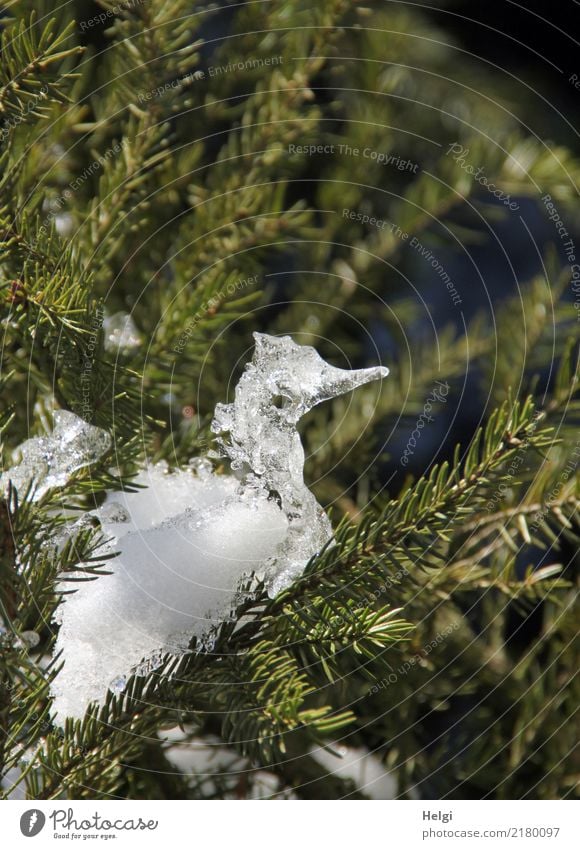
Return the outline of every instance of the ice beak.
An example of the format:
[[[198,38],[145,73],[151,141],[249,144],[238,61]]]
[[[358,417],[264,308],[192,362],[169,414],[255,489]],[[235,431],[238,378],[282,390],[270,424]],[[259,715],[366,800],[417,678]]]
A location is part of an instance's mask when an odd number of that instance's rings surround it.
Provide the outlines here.
[[[389,373],[389,369],[381,366],[355,370],[345,370],[331,366],[326,365],[322,370],[320,385],[320,394],[319,401],[326,400],[348,392],[372,381],[382,379],[387,377]]]

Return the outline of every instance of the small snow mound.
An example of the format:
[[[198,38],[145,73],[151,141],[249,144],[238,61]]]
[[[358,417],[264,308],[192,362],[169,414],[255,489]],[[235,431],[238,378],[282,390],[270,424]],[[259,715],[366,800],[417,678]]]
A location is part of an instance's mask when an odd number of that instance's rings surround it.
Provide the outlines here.
[[[209,480],[200,480],[184,470],[168,475],[163,467],[151,467],[135,480],[151,484],[147,490],[111,494],[99,512],[105,534],[113,538],[100,553],[121,552],[106,565],[113,573],[80,584],[79,590],[68,596],[59,611],[60,629],[55,649],[65,664],[51,686],[57,718],[62,723],[67,716],[82,717],[91,700],[102,701],[108,688],[120,693],[129,672],[146,675],[160,665],[164,653],[178,654],[186,650],[192,636],[202,640],[231,614],[241,580],[263,566],[287,534],[287,519],[276,504],[263,497],[246,502],[235,495],[239,482],[233,478],[214,476]],[[124,521],[117,521],[121,509],[128,518]],[[114,521],[109,509],[115,504]]]

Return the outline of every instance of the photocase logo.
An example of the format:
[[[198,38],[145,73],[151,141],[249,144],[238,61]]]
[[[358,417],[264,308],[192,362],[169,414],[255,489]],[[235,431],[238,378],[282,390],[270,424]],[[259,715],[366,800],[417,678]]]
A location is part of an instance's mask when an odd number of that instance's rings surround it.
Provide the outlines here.
[[[44,813],[38,809],[32,809],[27,811],[21,816],[20,823],[20,828],[23,835],[28,837],[32,837],[38,835],[44,827],[46,820]]]

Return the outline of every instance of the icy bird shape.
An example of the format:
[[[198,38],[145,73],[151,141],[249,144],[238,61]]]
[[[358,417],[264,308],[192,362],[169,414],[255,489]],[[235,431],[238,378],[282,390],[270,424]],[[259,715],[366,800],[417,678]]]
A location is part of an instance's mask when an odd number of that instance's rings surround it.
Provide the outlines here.
[[[134,482],[148,486],[136,492],[109,493],[102,507],[95,513],[110,540],[99,553],[119,555],[106,564],[111,573],[79,584],[59,608],[60,629],[55,649],[64,665],[51,686],[58,723],[68,716],[81,717],[92,700],[103,702],[107,689],[120,693],[130,673],[146,675],[159,664],[164,653],[180,654],[196,636],[198,647],[210,648],[218,626],[234,612],[240,600],[240,584],[252,574],[265,582],[271,596],[288,586],[332,536],[330,521],[303,480],[304,453],[296,427],[300,418],[316,404],[388,374],[384,367],[345,372],[324,362],[313,348],[296,345],[290,338],[255,334],[256,352],[236,387],[234,403],[217,406],[212,427],[223,457],[229,458],[234,474],[215,475],[208,459],[197,459],[193,470],[169,472],[161,463],[144,469]]]
[[[254,333],[256,345],[253,361],[247,367],[236,388],[234,403],[226,405],[217,404],[212,425],[213,433],[225,433],[218,440],[223,452],[231,461],[232,468],[247,473],[248,482],[253,479],[271,495],[277,495],[288,520],[288,535],[276,552],[271,564],[269,585],[272,595],[287,586],[304,568],[309,559],[321,549],[332,536],[331,522],[304,482],[304,452],[296,426],[300,418],[317,404],[350,391],[364,384],[387,376],[389,372],[384,366],[357,370],[345,370],[334,367],[325,362],[313,347],[297,345],[289,336],[277,337]]]

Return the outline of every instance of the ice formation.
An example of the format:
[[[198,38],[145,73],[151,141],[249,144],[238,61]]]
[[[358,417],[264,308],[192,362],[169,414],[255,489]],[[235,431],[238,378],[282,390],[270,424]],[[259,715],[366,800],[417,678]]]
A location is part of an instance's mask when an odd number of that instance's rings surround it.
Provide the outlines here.
[[[105,350],[109,352],[124,354],[130,353],[141,345],[141,338],[138,330],[131,315],[121,311],[109,316],[105,316],[103,322]]]
[[[254,357],[236,387],[234,404],[216,406],[212,430],[217,434],[226,434],[217,438],[222,454],[231,461],[232,468],[246,474],[246,481],[271,495],[278,495],[282,509],[288,520],[288,534],[277,551],[269,579],[272,595],[289,585],[303,570],[308,560],[322,548],[333,535],[328,517],[305,484],[303,474],[305,457],[297,427],[298,420],[316,405],[372,381],[388,375],[388,369],[381,367],[358,370],[344,370],[328,365],[311,346],[298,346],[290,337],[276,337],[254,333],[256,345]]]
[[[256,353],[236,387],[233,404],[217,405],[212,428],[218,436],[219,454],[230,461],[233,474],[215,475],[208,459],[194,461],[194,469],[170,472],[162,465],[149,466],[134,481],[148,488],[132,492],[110,493],[96,514],[109,541],[100,549],[102,554],[119,552],[106,566],[111,573],[81,584],[75,593],[68,595],[59,610],[60,630],[55,649],[64,665],[51,686],[58,723],[68,716],[81,717],[92,700],[102,702],[108,689],[121,693],[130,674],[148,674],[166,653],[181,653],[195,636],[200,646],[210,647],[217,626],[231,615],[237,605],[241,581],[253,575],[266,582],[271,596],[290,584],[332,535],[330,521],[303,481],[304,453],[295,424],[313,405],[386,375],[387,368],[346,371],[327,365],[313,348],[296,345],[289,337],[275,338],[255,333]]]
[[[74,472],[93,463],[110,448],[111,438],[107,432],[88,423],[71,412],[64,410],[57,410],[54,414],[54,427],[51,435],[32,438],[22,443],[17,452],[17,463],[0,475],[0,486],[6,492],[9,480],[22,498],[30,484],[34,484],[29,500],[37,501],[50,489],[63,486]]]

